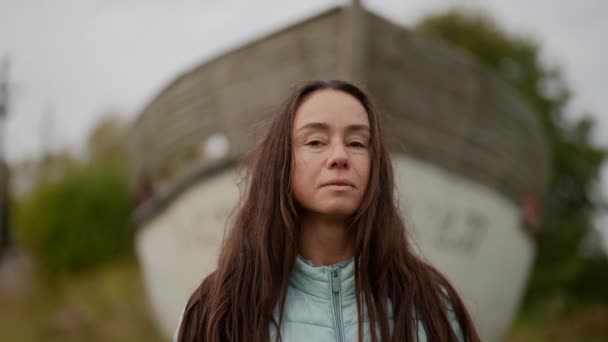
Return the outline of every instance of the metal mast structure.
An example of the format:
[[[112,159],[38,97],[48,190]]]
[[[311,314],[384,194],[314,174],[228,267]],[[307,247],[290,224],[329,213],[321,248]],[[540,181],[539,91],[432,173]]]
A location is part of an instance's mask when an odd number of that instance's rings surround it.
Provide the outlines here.
[[[0,65],[0,257],[12,246],[12,237],[9,228],[9,169],[5,154],[5,144],[4,146],[6,120],[8,116],[9,108],[10,89],[9,78],[10,61],[8,56],[5,56]]]

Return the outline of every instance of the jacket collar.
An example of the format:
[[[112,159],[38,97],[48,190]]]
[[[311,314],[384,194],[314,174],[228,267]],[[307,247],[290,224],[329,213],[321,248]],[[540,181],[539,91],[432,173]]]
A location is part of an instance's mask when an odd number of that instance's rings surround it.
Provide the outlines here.
[[[334,269],[338,269],[342,296],[355,296],[354,258],[328,266],[316,266],[310,261],[298,255],[295,262],[294,269],[290,281],[290,285],[304,292],[317,297],[326,298],[331,298],[331,285],[330,280],[331,274]]]

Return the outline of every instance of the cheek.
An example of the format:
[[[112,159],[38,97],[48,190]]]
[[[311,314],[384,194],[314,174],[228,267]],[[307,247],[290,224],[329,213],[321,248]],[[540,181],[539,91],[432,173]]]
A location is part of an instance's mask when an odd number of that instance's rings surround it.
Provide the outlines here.
[[[302,202],[307,195],[313,185],[311,179],[311,170],[309,170],[310,166],[306,161],[296,157],[293,161],[293,165],[291,185],[291,190],[293,195],[298,202]]]
[[[369,157],[366,157],[359,160],[358,159],[355,167],[360,178],[361,183],[366,186],[369,180],[370,170],[371,166],[371,162]]]
[[[317,160],[316,160],[310,156],[303,153],[294,155],[293,164],[294,168],[293,170],[294,180],[303,185],[314,182],[315,177],[318,170]],[[308,184],[308,186],[313,186],[313,184]]]

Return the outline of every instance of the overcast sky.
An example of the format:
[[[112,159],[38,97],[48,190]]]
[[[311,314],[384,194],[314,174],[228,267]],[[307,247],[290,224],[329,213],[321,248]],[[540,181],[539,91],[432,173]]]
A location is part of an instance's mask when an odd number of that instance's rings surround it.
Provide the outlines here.
[[[54,148],[68,146],[77,149],[96,120],[106,112],[116,112],[130,118],[137,114],[138,110],[177,74],[213,56],[345,1],[325,0],[287,1],[282,0],[240,1],[66,0],[43,1],[21,0],[0,0],[0,56],[11,55],[11,78],[14,84],[10,114],[6,127],[5,147],[9,162],[37,155],[43,142],[50,142]],[[604,83],[608,76],[608,45],[605,38],[608,33],[608,0],[559,1],[551,0],[478,0],[474,1],[426,0],[368,0],[362,2],[367,8],[395,22],[409,25],[428,13],[457,5],[484,9],[509,31],[532,36],[542,43],[544,60],[563,66],[566,78],[575,92],[571,116],[576,117],[584,112],[592,112],[598,123],[595,142],[608,146],[608,99]],[[603,192],[608,195],[608,167],[604,167]]]

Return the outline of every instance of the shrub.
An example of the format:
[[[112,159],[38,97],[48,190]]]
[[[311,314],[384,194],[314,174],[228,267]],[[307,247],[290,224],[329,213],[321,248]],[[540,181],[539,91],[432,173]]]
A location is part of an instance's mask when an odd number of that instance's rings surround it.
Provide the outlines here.
[[[44,178],[40,179],[29,194],[17,206],[15,224],[17,242],[31,249],[38,258],[43,271],[51,272],[76,271],[91,268],[131,252],[132,248],[133,230],[130,223],[130,200],[126,178],[121,167],[98,164],[91,164],[71,167],[54,179]]]

